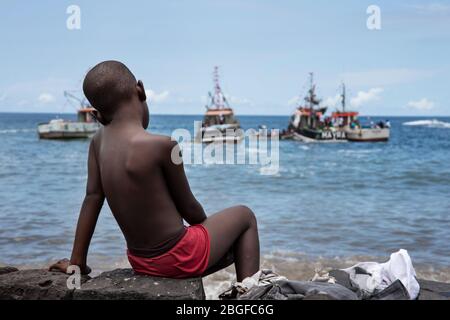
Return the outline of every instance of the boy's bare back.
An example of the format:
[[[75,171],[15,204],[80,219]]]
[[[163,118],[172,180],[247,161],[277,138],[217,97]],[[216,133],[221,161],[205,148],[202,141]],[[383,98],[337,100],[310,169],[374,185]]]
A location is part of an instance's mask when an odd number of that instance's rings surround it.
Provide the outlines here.
[[[170,171],[175,169],[170,163],[171,149],[174,145],[169,138],[150,134],[143,130],[130,128],[126,131],[112,125],[102,129],[93,140],[93,150],[98,166],[98,175],[105,195],[112,212],[124,234],[129,249],[141,249],[150,248],[180,233],[184,228],[182,218],[172,198],[171,192],[178,192],[175,190],[171,190],[165,179],[174,175]]]

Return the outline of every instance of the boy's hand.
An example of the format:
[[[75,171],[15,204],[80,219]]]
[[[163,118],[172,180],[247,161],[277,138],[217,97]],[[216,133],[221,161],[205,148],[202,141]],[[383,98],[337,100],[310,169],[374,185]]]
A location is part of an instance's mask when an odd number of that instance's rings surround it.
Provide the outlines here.
[[[49,267],[49,271],[57,271],[61,272],[66,273],[68,268],[71,264],[69,259],[62,259],[57,262]],[[81,267],[80,265],[81,273],[84,275],[88,274],[91,272],[91,268],[87,266]]]

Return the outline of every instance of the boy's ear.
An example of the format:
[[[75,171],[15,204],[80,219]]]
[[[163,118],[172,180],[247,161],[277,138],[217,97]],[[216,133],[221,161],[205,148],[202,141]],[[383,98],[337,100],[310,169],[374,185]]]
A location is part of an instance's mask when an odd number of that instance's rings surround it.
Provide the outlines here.
[[[140,79],[137,83],[136,87],[137,87],[138,96],[140,100],[140,101],[145,102],[147,98],[146,95],[144,85],[142,81]]]
[[[110,122],[108,121],[102,117],[101,113],[97,110],[93,110],[92,112],[91,110],[91,115],[100,123],[105,126],[106,125]]]

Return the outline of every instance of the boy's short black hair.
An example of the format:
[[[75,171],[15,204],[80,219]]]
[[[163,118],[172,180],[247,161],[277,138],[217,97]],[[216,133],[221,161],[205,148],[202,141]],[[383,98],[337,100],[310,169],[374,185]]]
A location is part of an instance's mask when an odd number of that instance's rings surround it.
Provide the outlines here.
[[[115,110],[119,103],[129,100],[136,89],[136,85],[137,81],[135,77],[127,67],[122,63],[118,61],[105,61],[98,64],[89,71],[86,76],[83,83],[83,90],[86,97],[93,107],[101,113],[103,117],[111,118],[114,114]]]

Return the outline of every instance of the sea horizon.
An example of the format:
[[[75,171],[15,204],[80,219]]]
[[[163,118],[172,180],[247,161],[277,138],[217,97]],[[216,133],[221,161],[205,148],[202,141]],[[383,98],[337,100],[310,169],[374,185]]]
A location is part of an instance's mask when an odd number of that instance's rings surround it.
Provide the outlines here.
[[[382,118],[427,118],[446,118],[450,117],[450,115],[425,115],[400,115],[402,114],[394,115],[388,115],[366,114],[362,114],[359,110],[355,112],[359,112],[359,116],[363,118],[367,117]],[[73,112],[40,112],[18,111],[19,112],[11,111],[0,111],[0,115],[3,114],[19,114],[42,115],[76,115],[77,113],[75,109]],[[152,113],[150,110],[150,116],[196,116],[203,117],[205,113],[191,113],[193,114],[185,113]],[[236,114],[236,116],[241,117],[241,116],[246,117],[254,116],[261,117],[289,117],[293,114],[249,114]]]

